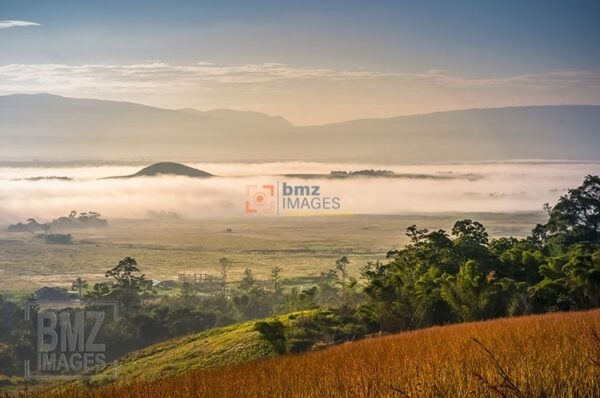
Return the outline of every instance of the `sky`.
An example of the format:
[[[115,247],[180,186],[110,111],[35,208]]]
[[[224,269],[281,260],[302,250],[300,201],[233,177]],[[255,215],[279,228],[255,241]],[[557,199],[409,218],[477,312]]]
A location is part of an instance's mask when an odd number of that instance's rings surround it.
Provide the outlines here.
[[[0,95],[44,92],[74,97],[97,98],[137,102],[172,109],[190,107],[200,109],[228,108],[280,115],[297,125],[320,124],[361,118],[384,117],[457,109],[540,104],[600,104],[600,2],[596,1],[288,1],[70,1],[64,0],[42,1],[0,0]]]

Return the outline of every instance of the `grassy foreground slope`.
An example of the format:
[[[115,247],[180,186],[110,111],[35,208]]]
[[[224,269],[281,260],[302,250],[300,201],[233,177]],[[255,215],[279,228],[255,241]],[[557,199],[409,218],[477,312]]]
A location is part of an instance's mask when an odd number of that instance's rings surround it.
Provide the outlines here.
[[[140,379],[128,384],[116,383],[94,390],[62,392],[63,397],[184,397],[188,396],[209,397],[325,397],[449,396],[454,397],[490,396],[523,397],[537,396],[560,397],[566,396],[579,397],[600,396],[600,310],[586,312],[550,314],[437,327],[364,340],[302,355],[278,357],[239,364],[232,367],[195,371],[185,375],[151,381]]]
[[[116,374],[119,383],[138,382],[142,380],[148,381],[160,378],[171,377],[200,369],[225,366],[277,355],[273,345],[264,339],[256,327],[256,321],[250,321],[242,323],[214,329],[191,335],[166,341],[131,353],[121,359],[117,365],[108,369],[92,379],[92,385],[105,382],[106,377]],[[289,315],[271,318],[279,321],[288,328],[294,324]]]

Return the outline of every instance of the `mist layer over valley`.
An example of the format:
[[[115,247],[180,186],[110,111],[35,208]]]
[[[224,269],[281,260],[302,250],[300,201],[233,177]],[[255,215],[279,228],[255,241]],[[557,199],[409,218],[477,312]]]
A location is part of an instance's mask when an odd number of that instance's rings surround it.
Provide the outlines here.
[[[187,163],[187,165],[218,176],[207,179],[199,179],[180,176],[162,176],[121,179],[102,179],[110,176],[133,175],[145,165],[113,165],[86,167],[0,167],[0,223],[5,225],[32,217],[44,221],[67,214],[74,209],[81,211],[96,211],[109,218],[131,218],[135,219],[165,217],[192,219],[211,217],[238,217],[244,215],[244,194],[246,185],[281,184],[320,186],[321,195],[341,198],[340,214],[396,214],[442,212],[513,212],[540,211],[544,202],[554,203],[569,187],[576,186],[586,175],[600,173],[600,163],[505,162],[496,163],[409,165],[288,162],[243,164],[239,163]],[[368,177],[356,177],[344,179],[325,178],[333,170],[351,170],[384,169],[396,172],[396,178]],[[296,176],[310,174],[318,177],[307,179]]]

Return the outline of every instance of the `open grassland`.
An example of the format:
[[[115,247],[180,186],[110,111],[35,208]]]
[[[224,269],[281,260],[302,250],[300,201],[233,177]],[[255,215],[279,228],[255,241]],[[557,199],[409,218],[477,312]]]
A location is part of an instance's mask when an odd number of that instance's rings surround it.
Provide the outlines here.
[[[219,258],[227,256],[234,262],[230,280],[239,280],[245,268],[250,267],[257,278],[267,278],[273,266],[283,267],[282,278],[316,276],[330,268],[338,257],[349,256],[351,273],[358,274],[359,268],[369,261],[383,258],[388,250],[401,247],[406,241],[405,228],[413,224],[432,229],[449,228],[457,219],[470,218],[483,222],[492,236],[526,236],[536,223],[544,221],[546,214],[541,213],[481,214],[447,213],[420,215],[367,215],[312,217],[273,217],[191,220],[141,220],[137,221],[111,220],[109,228],[67,231],[73,235],[74,243],[69,245],[50,245],[28,233],[0,232],[0,293],[15,293],[31,291],[45,285],[69,287],[73,279],[80,275],[91,283],[104,281],[104,272],[126,256],[134,257],[145,274],[150,278],[159,280],[176,279],[178,273],[216,273]]]
[[[98,389],[65,391],[51,397],[163,397],[379,397],[489,397],[494,396],[517,397],[600,397],[600,309],[588,312],[551,314],[438,327],[369,339],[303,355],[279,357],[246,363],[226,368],[196,371],[186,375],[156,380],[109,384]]]

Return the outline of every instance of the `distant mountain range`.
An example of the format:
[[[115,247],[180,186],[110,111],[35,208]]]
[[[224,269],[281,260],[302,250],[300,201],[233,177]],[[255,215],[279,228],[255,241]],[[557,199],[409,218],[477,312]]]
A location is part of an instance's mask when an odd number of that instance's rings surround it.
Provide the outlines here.
[[[180,109],[179,111],[194,115],[207,117],[217,119],[225,120],[252,125],[276,128],[287,128],[292,127],[291,123],[282,117],[280,116],[271,116],[259,112],[243,111],[239,111],[227,109],[218,109],[206,111],[202,111],[189,108]]]
[[[600,106],[538,106],[464,110],[382,119],[367,119],[317,126],[293,126],[282,117],[253,112],[226,110],[200,111],[190,109],[170,110],[123,102],[68,98],[46,94],[0,96],[0,160],[29,159],[133,159],[219,161],[265,161],[282,160],[397,162],[430,162],[535,159],[600,160]]]

